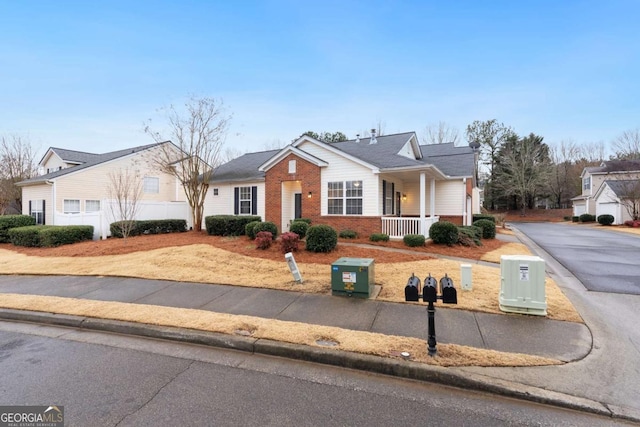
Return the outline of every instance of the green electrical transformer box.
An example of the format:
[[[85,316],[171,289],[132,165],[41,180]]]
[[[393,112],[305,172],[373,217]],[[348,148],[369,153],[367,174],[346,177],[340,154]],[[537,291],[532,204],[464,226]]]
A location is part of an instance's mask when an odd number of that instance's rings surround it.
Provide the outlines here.
[[[366,258],[351,258],[343,257],[331,264],[331,272],[332,295],[352,296],[362,298],[369,298],[373,292],[375,277],[374,259]]]

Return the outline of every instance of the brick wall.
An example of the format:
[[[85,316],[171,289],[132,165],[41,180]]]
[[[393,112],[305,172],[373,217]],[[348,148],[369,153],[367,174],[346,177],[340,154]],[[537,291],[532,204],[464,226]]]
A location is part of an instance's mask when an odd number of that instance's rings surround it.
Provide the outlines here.
[[[381,233],[381,221],[380,217],[346,216],[320,216],[313,219],[313,224],[323,224],[328,225],[335,229],[338,234],[343,230],[349,229],[357,232],[359,236],[366,237],[374,233]]]
[[[463,226],[463,217],[461,216],[441,215],[439,215],[440,221],[447,221],[459,226]]]

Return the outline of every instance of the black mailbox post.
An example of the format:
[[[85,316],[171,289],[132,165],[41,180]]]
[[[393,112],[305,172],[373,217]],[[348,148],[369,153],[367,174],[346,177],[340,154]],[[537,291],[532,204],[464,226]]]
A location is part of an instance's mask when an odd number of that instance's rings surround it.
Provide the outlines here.
[[[444,304],[457,304],[457,292],[453,284],[453,280],[446,275],[439,281],[440,293],[439,295],[438,281],[429,274],[425,279],[422,295],[419,295],[420,280],[413,273],[406,284],[405,291],[405,301],[419,301],[421,296],[423,301],[428,303],[427,309],[428,317],[428,354],[433,357],[437,354],[435,327],[435,308],[434,304],[440,298]]]

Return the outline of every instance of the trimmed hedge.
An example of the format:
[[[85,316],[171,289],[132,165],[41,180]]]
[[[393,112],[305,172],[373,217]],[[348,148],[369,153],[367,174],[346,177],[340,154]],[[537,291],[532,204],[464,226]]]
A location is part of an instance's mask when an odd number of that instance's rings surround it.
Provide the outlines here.
[[[373,242],[378,242],[380,241],[385,242],[389,241],[389,235],[384,233],[374,233],[369,236],[369,240]]]
[[[160,234],[180,232],[185,232],[187,229],[187,222],[183,219],[165,219],[161,220],[134,220],[129,236],[133,236],[153,234]],[[118,221],[110,224],[111,237],[122,238],[122,225],[125,221]]]
[[[253,231],[257,237],[260,232],[262,232],[266,231],[271,233],[273,241],[274,240],[275,240],[278,234],[278,230],[276,225],[272,222],[260,222],[254,226]]]
[[[339,237],[341,238],[350,239],[354,239],[358,237],[357,232],[353,231],[355,230],[345,229],[347,230],[343,230],[339,233]]]
[[[245,235],[246,231],[246,225],[251,222],[257,221],[261,221],[261,216],[237,215],[215,215],[205,217],[205,226],[206,230],[209,235],[224,236],[238,236]]]
[[[458,227],[454,224],[450,222],[446,221],[440,221],[432,224],[429,230],[429,235],[432,240],[435,244],[445,244],[450,246],[458,242]]]
[[[420,247],[425,245],[426,238],[422,235],[418,234],[408,234],[403,237],[403,241],[406,246],[413,247]]]
[[[579,216],[572,216],[571,219],[571,221],[575,223],[578,222],[579,222]]]
[[[609,214],[604,214],[597,217],[597,222],[601,225],[605,226],[612,225],[615,220],[614,216]]]
[[[579,216],[579,221],[582,223],[591,222],[595,222],[596,220],[596,219],[595,215],[591,215],[591,214],[586,213]]]
[[[306,241],[306,250],[314,252],[331,252],[337,245],[337,233],[333,228],[327,225],[313,225],[307,230]]]
[[[35,218],[29,215],[2,215],[0,218],[0,243],[8,243],[11,241],[8,232],[10,229],[19,227],[32,226],[36,225]]]
[[[295,220],[290,224],[289,231],[298,235],[300,239],[304,239],[310,224],[305,221],[299,220]]]
[[[487,239],[494,239],[496,235],[496,223],[486,219],[479,219],[481,220],[474,221],[472,225],[482,229],[482,238]]]
[[[53,247],[67,244],[71,244],[87,240],[91,240],[93,236],[94,227],[85,225],[73,225],[71,226],[31,226],[14,228],[9,231],[11,242],[16,246],[39,247]]]
[[[477,220],[489,220],[493,222],[495,225],[496,219],[493,215],[481,214],[474,214],[472,218],[474,224]]]

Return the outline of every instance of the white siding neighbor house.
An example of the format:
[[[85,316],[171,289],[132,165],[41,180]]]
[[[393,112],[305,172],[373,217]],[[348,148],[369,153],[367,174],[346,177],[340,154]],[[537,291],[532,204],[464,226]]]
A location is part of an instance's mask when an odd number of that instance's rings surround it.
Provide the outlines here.
[[[620,181],[618,180],[629,181],[640,179],[640,160],[612,160],[603,162],[600,166],[592,167],[586,167],[581,174],[582,186],[582,194],[571,199],[573,203],[573,216],[579,216],[585,213],[598,216],[604,213],[609,213],[613,215],[616,211],[621,213],[618,215],[614,215],[617,224],[623,223],[622,206],[613,206],[620,203],[619,199],[624,189],[620,186],[607,185],[608,189],[602,187],[605,182]],[[612,195],[614,189],[620,194]],[[617,198],[619,202],[615,202],[612,197]],[[597,198],[601,199],[598,206]]]
[[[287,231],[291,221],[297,218],[308,218],[315,224],[327,224],[338,230],[351,229],[365,236],[374,233],[385,233],[397,238],[407,234],[422,234],[428,237],[428,229],[432,223],[442,219],[461,225],[471,225],[473,213],[479,213],[479,198],[474,177],[475,163],[474,152],[468,147],[457,147],[452,143],[420,146],[415,132],[408,132],[333,143],[328,143],[306,136],[301,137],[283,149],[246,154],[217,168],[211,180],[204,214],[259,215],[265,220],[274,222],[282,232]]]
[[[160,170],[153,160],[158,157],[163,149],[179,149],[169,141],[101,154],[88,153],[56,148],[49,148],[39,163],[39,169],[44,174],[18,183],[22,190],[22,213],[36,218],[37,224],[56,225],[94,225],[94,238],[106,238],[109,234],[109,223],[120,220],[111,207],[114,201],[109,195],[110,175],[128,171],[136,174],[143,188],[137,219],[184,219],[191,223],[191,214],[182,187],[174,176]]]

